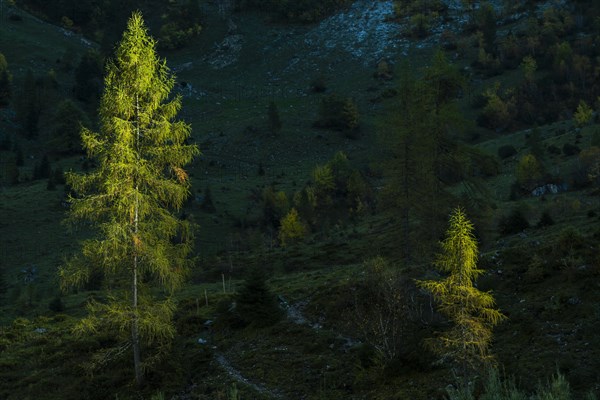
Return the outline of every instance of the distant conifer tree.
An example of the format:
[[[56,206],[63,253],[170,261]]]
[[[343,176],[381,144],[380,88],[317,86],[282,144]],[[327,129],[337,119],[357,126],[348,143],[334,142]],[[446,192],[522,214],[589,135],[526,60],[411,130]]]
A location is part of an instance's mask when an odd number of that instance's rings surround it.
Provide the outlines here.
[[[247,324],[258,327],[262,327],[271,325],[277,322],[282,316],[282,311],[278,304],[275,296],[269,288],[266,282],[266,276],[265,271],[257,267],[253,267],[248,273],[248,275],[236,297],[236,311],[241,319]]]

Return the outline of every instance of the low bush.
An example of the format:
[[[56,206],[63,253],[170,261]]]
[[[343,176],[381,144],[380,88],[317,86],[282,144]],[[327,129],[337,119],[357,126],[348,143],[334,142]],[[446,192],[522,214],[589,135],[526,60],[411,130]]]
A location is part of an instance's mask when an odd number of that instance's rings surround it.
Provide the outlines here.
[[[510,145],[502,145],[498,150],[498,155],[501,159],[505,159],[509,157],[513,156],[517,154],[517,151],[514,146]]]
[[[569,143],[565,143],[563,146],[562,151],[565,156],[570,156],[579,154],[582,150],[577,146]]]
[[[529,223],[523,214],[519,209],[515,209],[509,214],[501,218],[498,225],[499,232],[502,234],[513,234],[521,232],[525,229],[530,227]]]
[[[540,219],[536,225],[536,227],[540,228],[550,226],[554,224],[554,221],[548,211],[544,211],[541,216]]]
[[[315,127],[326,128],[348,132],[352,132],[357,130],[359,125],[359,114],[357,104],[350,98],[344,98],[335,94],[323,98],[319,110],[318,118],[314,125]]]

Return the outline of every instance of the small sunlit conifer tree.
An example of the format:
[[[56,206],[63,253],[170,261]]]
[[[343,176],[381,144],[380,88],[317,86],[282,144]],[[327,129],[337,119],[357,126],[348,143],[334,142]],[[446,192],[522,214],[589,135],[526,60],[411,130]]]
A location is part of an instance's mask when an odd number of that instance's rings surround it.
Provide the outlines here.
[[[464,376],[483,363],[491,360],[489,349],[492,338],[492,328],[506,318],[495,306],[495,301],[491,293],[479,291],[473,283],[484,271],[477,267],[478,254],[477,243],[473,233],[474,227],[461,209],[457,208],[451,214],[445,240],[441,243],[442,251],[438,256],[435,264],[440,271],[449,274],[445,279],[418,281],[420,286],[430,292],[438,303],[438,310],[452,322],[452,326],[429,342],[433,350],[443,357],[457,362]]]

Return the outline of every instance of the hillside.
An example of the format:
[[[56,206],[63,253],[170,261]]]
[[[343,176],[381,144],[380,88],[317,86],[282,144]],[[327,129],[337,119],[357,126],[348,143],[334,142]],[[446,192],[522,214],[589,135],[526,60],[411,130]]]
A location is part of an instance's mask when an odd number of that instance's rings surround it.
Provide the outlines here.
[[[598,245],[600,139],[599,8],[593,1],[459,2],[379,1],[325,2],[314,14],[272,13],[253,2],[198,2],[198,29],[174,48],[168,48],[164,26],[173,20],[180,24],[195,2],[175,1],[163,10],[152,1],[126,2],[124,9],[138,5],[147,14],[149,33],[158,39],[160,54],[176,77],[173,93],[183,96],[179,117],[192,125],[191,139],[203,153],[187,166],[192,193],[177,217],[197,223],[192,269],[184,286],[175,296],[174,341],[146,371],[146,386],[134,387],[128,336],[102,329],[81,335],[73,330],[90,301],[108,302],[107,282],[98,277],[76,291],[60,292],[58,270],[94,232],[92,225],[67,226],[69,188],[65,184],[62,171],[85,172],[97,167],[75,144],[81,124],[97,130],[103,66],[123,28],[120,18],[100,28],[115,2],[88,2],[108,11],[88,21],[62,3],[55,13],[34,0],[0,4],[0,52],[6,59],[11,78],[11,95],[4,105],[0,87],[0,399],[136,399],[444,399],[460,384],[461,368],[427,348],[425,340],[452,326],[430,295],[414,282],[444,276],[434,266],[451,210],[460,205],[474,224],[482,273],[475,287],[492,293],[506,320],[494,328],[490,350],[506,383],[512,379],[529,397],[545,389],[556,374],[566,379],[576,400],[600,395]],[[280,233],[292,207],[305,228],[299,238]],[[484,398],[485,371],[476,369],[468,378],[476,398]],[[394,352],[380,350],[381,342],[394,341]],[[385,319],[397,332],[376,330]]]

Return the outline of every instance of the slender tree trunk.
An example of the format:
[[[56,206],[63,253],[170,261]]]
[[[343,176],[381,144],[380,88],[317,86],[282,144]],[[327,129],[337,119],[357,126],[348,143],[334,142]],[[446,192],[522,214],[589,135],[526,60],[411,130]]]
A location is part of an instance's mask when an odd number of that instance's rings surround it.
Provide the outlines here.
[[[134,364],[135,376],[137,385],[140,386],[143,384],[143,374],[141,368],[140,343],[139,342],[138,314],[137,275],[137,268],[138,258],[136,254],[134,257],[133,276],[132,289],[133,293],[132,300],[133,311],[132,330],[132,340]]]
[[[139,188],[136,182],[135,185],[134,223],[134,240],[133,244],[134,252],[132,279],[132,308],[133,312],[132,319],[132,341],[134,364],[135,376],[137,385],[140,386],[143,384],[143,373],[141,367],[140,342],[139,339],[138,302],[138,258],[137,249],[138,245],[137,241],[140,240],[137,238],[139,227],[139,199],[138,194]],[[139,123],[139,100],[136,94],[136,149],[139,157],[140,128]]]

